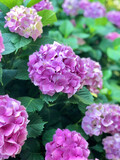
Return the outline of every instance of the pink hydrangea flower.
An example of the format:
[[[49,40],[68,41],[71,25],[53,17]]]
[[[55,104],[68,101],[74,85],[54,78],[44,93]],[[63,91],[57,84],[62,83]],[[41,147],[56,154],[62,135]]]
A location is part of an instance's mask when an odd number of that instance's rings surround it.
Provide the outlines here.
[[[106,10],[104,6],[99,2],[93,2],[89,4],[87,8],[86,6],[86,9],[84,11],[84,15],[85,17],[96,18],[104,17],[106,14]]]
[[[120,34],[116,32],[111,32],[113,33],[109,33],[106,37],[108,39],[112,41],[113,41],[118,38],[120,38]]]
[[[26,129],[28,121],[28,115],[24,106],[22,106],[20,102],[16,100],[11,98],[7,95],[3,96],[0,96],[0,159],[8,159],[10,156],[13,157],[21,151],[21,147],[22,147],[27,137],[27,129]]]
[[[107,17],[110,22],[114,24],[118,27],[120,28],[120,11],[111,11],[107,13]]]
[[[106,158],[112,160],[119,160],[120,158],[120,134],[114,134],[116,135],[105,137],[107,138],[103,139],[104,150],[106,151]]]
[[[80,135],[82,134],[75,132],[77,131],[72,131],[72,132],[67,129],[63,130],[59,129],[57,129],[56,133],[53,137],[53,141],[50,142],[46,144],[46,153],[45,160],[61,160],[59,159],[68,160],[88,160],[88,155],[89,157],[90,152],[88,148],[88,144],[86,140]]]
[[[38,16],[37,12],[36,10],[32,8],[28,8],[23,6],[17,7],[19,6],[17,6],[13,7],[10,11],[9,13],[8,11],[6,18],[5,16],[6,22],[5,27],[8,27],[11,32],[14,32],[19,34],[20,35],[25,37],[26,38],[32,37],[35,41],[38,37],[40,37],[43,31],[42,32],[42,28],[43,26],[41,21],[42,17]]]
[[[53,10],[53,7],[52,2],[51,2],[48,0],[43,0],[33,6],[34,10],[35,8],[37,12],[38,11],[45,10],[45,9],[48,10]]]
[[[76,16],[77,15],[80,8],[79,9],[79,4],[80,0],[64,0],[64,2],[62,6],[64,11],[67,15]]]
[[[99,92],[98,88],[99,89],[102,89],[102,83],[103,83],[102,79],[103,75],[101,69],[101,67],[99,63],[94,61],[89,58],[80,58],[82,59],[78,60],[77,64],[78,64],[76,68],[77,75],[80,76],[83,81],[83,83],[82,84],[87,86],[89,90],[93,93],[98,94]]]
[[[103,104],[99,103],[101,104],[92,104],[92,105],[87,107],[88,110],[86,111],[85,116],[83,119],[82,123],[82,127],[86,134],[90,135],[90,136],[94,135],[98,136],[103,133],[112,133],[110,134],[120,133],[120,107],[119,105],[111,104]]]
[[[89,7],[90,3],[88,0],[81,0],[79,3],[79,5],[80,9],[84,10],[88,8],[86,7]]]
[[[3,42],[3,40],[1,32],[0,33],[0,62],[2,57],[1,53],[5,50]]]
[[[79,59],[79,57],[73,52],[72,48],[64,45],[62,45],[56,42],[52,43],[54,44],[46,44],[45,46],[41,46],[39,52],[36,52],[32,54],[29,58],[29,62],[28,64],[29,68],[28,71],[30,72],[29,76],[34,84],[34,85],[39,86],[39,88],[42,92],[43,94],[47,94],[51,96],[53,96],[57,91],[57,93],[60,92],[67,93],[68,95],[68,97],[70,97],[78,91],[81,86],[81,78],[75,73],[76,71],[77,59]]]

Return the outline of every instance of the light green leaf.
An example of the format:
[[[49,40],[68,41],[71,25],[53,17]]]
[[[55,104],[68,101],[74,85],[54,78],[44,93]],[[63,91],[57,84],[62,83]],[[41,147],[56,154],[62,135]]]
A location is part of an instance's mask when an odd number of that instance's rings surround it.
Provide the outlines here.
[[[29,118],[30,122],[29,122],[27,130],[28,130],[28,137],[36,138],[36,137],[41,135],[44,128],[44,125],[47,123],[43,121],[40,116],[36,113],[35,113],[29,116]]]
[[[120,48],[119,50],[115,50],[111,48],[108,48],[107,50],[107,54],[109,58],[117,62],[120,60]]]
[[[25,0],[24,4],[28,7],[31,7],[36,4],[40,2],[42,0]]]
[[[0,0],[0,2],[7,6],[9,8],[13,8],[15,6],[19,6],[23,4],[23,0]]]
[[[69,20],[65,20],[60,26],[59,29],[66,39],[73,31],[74,29],[74,27],[70,21]]]
[[[43,11],[39,11],[38,14],[38,15],[42,17],[42,22],[43,26],[49,25],[52,24],[57,21],[56,13],[54,11],[50,10],[41,10]]]
[[[22,97],[18,98],[19,102],[20,100],[23,106],[24,105],[26,108],[27,112],[31,112],[40,111],[43,107],[43,102],[40,98],[34,99],[36,98],[26,97]]]

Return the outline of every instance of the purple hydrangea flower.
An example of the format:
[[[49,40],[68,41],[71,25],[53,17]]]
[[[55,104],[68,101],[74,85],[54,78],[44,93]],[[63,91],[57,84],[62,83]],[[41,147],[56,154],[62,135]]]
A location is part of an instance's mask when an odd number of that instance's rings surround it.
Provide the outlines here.
[[[96,18],[104,17],[106,14],[106,10],[104,6],[99,2],[93,2],[89,4],[87,8],[86,6],[86,9],[84,11],[84,15],[85,17]]]
[[[51,96],[52,96],[57,92],[63,92],[68,94],[68,97],[70,97],[78,91],[81,86],[81,79],[75,72],[75,68],[77,64],[77,60],[79,57],[75,55],[75,54],[71,48],[67,46],[59,44],[60,43],[54,42],[54,44],[46,44],[45,46],[41,46],[39,52],[35,52],[34,54],[29,57],[29,61],[28,65],[29,67],[28,71],[30,72],[29,76],[34,84],[39,87],[43,94],[47,94]]]
[[[80,58],[82,59],[78,60],[76,69],[77,75],[79,75],[83,81],[83,83],[82,84],[87,86],[89,90],[93,93],[98,94],[99,92],[98,88],[99,89],[102,89],[102,82],[103,84],[102,77],[103,77],[100,64],[99,63],[94,61],[89,58]]]
[[[88,0],[81,0],[79,3],[79,5],[80,9],[85,10],[88,6],[89,8],[90,2]]]
[[[111,11],[107,13],[107,17],[109,21],[116,25],[116,26],[120,28],[120,11]]]
[[[15,157],[15,155],[19,154],[24,143],[27,138],[27,133],[28,115],[24,106],[22,106],[20,102],[16,100],[11,98],[7,95],[3,96],[0,95],[0,160],[7,159],[10,157]]]
[[[0,33],[0,60],[1,62],[2,57],[1,53],[5,50],[4,43],[3,45],[3,40],[1,32]]]
[[[80,8],[79,9],[79,4],[80,0],[65,0],[62,6],[64,11],[67,15],[76,16],[77,15]]]
[[[59,129],[57,129],[56,133],[53,137],[53,141],[50,142],[46,144],[46,153],[45,160],[61,160],[59,159],[68,160],[88,160],[88,155],[89,157],[90,152],[88,148],[88,144],[86,140],[80,135],[82,134],[75,132],[77,131],[72,131],[72,132],[67,129],[63,130]]]
[[[53,10],[53,7],[52,2],[51,2],[48,0],[43,0],[33,6],[34,10],[35,8],[37,12],[38,11],[45,10],[45,9],[48,10]]]
[[[120,158],[120,134],[114,134],[116,135],[105,137],[107,138],[103,139],[104,150],[106,151],[106,158],[112,160],[119,160]]]
[[[92,104],[92,105],[87,107],[88,110],[87,111],[85,114],[85,118],[84,116],[82,123],[82,128],[84,129],[85,133],[91,136],[94,135],[98,136],[104,132],[105,133],[112,133],[110,134],[120,133],[120,107],[119,105],[111,104],[103,104],[99,103],[101,104]]]
[[[41,46],[39,52],[35,52],[34,54],[29,57],[29,61],[28,65],[29,67],[28,71],[30,72],[29,76],[34,84],[39,87],[43,94],[47,94],[51,96],[53,96],[56,92],[60,92],[67,93],[69,98],[85,85],[87,86],[90,91],[94,93],[98,93],[100,91],[97,89],[102,87],[102,74],[101,69],[99,63],[95,62],[88,58],[89,59],[82,59],[73,52],[72,48],[64,45],[62,45],[56,42],[53,43],[55,44],[46,44],[45,46]]]
[[[6,18],[5,16],[6,22],[5,27],[8,27],[11,32],[14,32],[19,34],[20,35],[25,37],[26,38],[32,37],[35,41],[39,36],[40,38],[42,31],[43,33],[42,28],[43,26],[41,21],[42,17],[38,16],[38,15],[35,9],[29,8],[23,6],[17,7],[19,6],[17,6],[13,7],[10,11],[9,13],[8,11]]]

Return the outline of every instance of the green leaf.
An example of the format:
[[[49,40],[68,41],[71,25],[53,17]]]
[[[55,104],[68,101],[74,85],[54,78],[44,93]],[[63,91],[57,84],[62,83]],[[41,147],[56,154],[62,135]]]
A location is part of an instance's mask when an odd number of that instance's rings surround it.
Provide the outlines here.
[[[103,148],[103,146],[99,144],[95,145],[94,147],[90,147],[96,151],[100,152],[100,153],[104,151]]]
[[[95,19],[95,23],[96,25],[100,25],[105,26],[108,22],[107,18],[105,17],[101,17],[103,18],[97,18]]]
[[[81,90],[74,95],[73,96],[71,99],[72,101],[72,99],[77,101],[75,102],[78,102],[78,104],[82,102],[82,103],[90,105],[91,104],[95,102],[93,100],[95,99],[93,97],[87,88],[83,87],[84,88],[80,89]]]
[[[0,2],[7,6],[9,8],[13,8],[15,6],[19,6],[23,4],[23,0],[0,0]]]
[[[48,104],[50,103],[48,102],[52,102],[56,101],[59,95],[60,94],[56,94],[52,96],[41,94],[41,99],[47,103]]]
[[[76,131],[82,135],[86,140],[90,137],[89,136],[85,134],[85,133],[81,127],[80,125],[76,124],[71,124],[66,127],[66,128],[70,130],[71,131]]]
[[[28,132],[28,137],[36,138],[36,137],[41,135],[44,128],[44,125],[47,123],[43,121],[40,116],[36,113],[35,113],[31,115],[30,114],[29,119],[30,121],[27,128]]]
[[[52,24],[57,21],[56,13],[54,11],[50,10],[41,10],[43,11],[39,11],[38,14],[38,15],[42,17],[42,22],[43,26],[49,25]]]
[[[28,70],[27,62],[25,61],[20,61],[17,65],[16,63],[17,67],[16,66],[17,70],[17,73],[15,77],[16,79],[23,80],[29,80],[28,73],[27,69]],[[15,63],[14,64],[15,66]]]
[[[74,29],[74,27],[70,21],[69,20],[65,20],[60,26],[59,29],[66,39],[73,31]]]
[[[109,58],[117,62],[120,60],[120,48],[119,50],[115,50],[111,48],[108,48],[107,50],[107,54]]]
[[[28,7],[31,7],[36,4],[40,2],[42,0],[25,0],[24,4]]]
[[[78,42],[76,38],[69,38],[67,39],[63,39],[63,43],[67,45],[72,47],[72,49],[76,49],[80,46],[78,46]]]
[[[27,112],[30,112],[41,111],[41,110],[43,107],[43,102],[40,98],[34,99],[36,98],[26,97],[22,97],[18,98],[19,102],[20,100],[23,106],[24,105],[26,108]]]
[[[3,69],[3,78],[2,76],[3,85],[6,86],[9,82],[15,78],[17,71],[12,69]]]
[[[0,2],[0,10],[3,12],[1,13],[7,14],[5,13],[9,12],[9,8],[7,6]]]
[[[26,140],[25,144],[22,149],[22,153],[20,154],[21,160],[44,160],[44,159],[41,155],[40,150],[41,150],[39,141],[35,139],[27,139],[27,142]]]
[[[104,70],[103,71],[103,79],[106,80],[110,79],[112,75],[112,71],[108,69]]]
[[[46,143],[47,143],[53,140],[53,136],[55,133],[56,129],[49,129],[51,130],[46,130],[44,134],[43,133],[42,142],[45,147]]]

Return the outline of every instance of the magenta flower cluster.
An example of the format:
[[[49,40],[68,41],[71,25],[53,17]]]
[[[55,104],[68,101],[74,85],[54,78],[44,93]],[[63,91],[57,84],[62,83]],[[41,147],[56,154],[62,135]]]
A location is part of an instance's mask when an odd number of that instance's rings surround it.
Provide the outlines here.
[[[17,7],[19,6],[17,6],[13,7],[10,11],[11,12],[8,12],[5,18],[6,22],[5,27],[8,27],[11,32],[14,32],[19,34],[20,35],[25,37],[26,38],[32,37],[35,41],[39,36],[40,38],[42,31],[43,33],[42,28],[43,26],[41,21],[42,17],[38,16],[37,12],[36,10],[32,8],[28,8],[23,6]]]
[[[45,9],[48,10],[53,10],[53,7],[52,2],[51,2],[48,0],[43,0],[33,6],[34,10],[35,8],[37,12],[38,11],[45,10]]]
[[[106,158],[112,160],[119,160],[120,158],[120,134],[114,134],[116,135],[105,137],[107,138],[103,139],[104,150],[106,151]]]
[[[107,17],[109,21],[116,25],[116,26],[120,28],[120,11],[111,11],[107,13]]]
[[[42,92],[43,94],[47,94],[51,96],[53,96],[56,92],[60,92],[67,93],[69,98],[85,85],[89,88],[91,92],[98,93],[98,88],[102,88],[102,74],[101,69],[99,63],[95,62],[88,58],[89,59],[82,59],[73,52],[72,48],[64,45],[62,45],[56,42],[52,43],[54,44],[46,44],[45,46],[41,46],[39,52],[34,53],[29,57],[29,61],[28,66],[29,76],[34,84],[34,85],[39,86],[39,88]]]
[[[62,6],[64,11],[67,15],[76,16],[77,15],[80,8],[79,9],[79,4],[80,0],[64,0],[64,2]]]
[[[104,17],[106,14],[106,10],[104,6],[99,2],[91,2],[93,3],[89,3],[89,4],[86,8],[85,6],[84,15],[85,17],[96,18]]]
[[[88,110],[86,111],[85,116],[83,119],[82,123],[82,127],[86,134],[90,135],[90,136],[94,135],[98,136],[103,133],[112,133],[110,134],[120,133],[120,107],[119,105],[111,104],[103,104],[99,103],[101,104],[92,104],[92,105],[87,107]]]
[[[57,129],[56,133],[53,137],[53,141],[50,142],[46,144],[46,153],[45,160],[61,160],[59,159],[68,160],[84,160],[88,160],[88,155],[89,157],[90,152],[88,148],[88,144],[86,140],[80,135],[82,134],[75,132],[77,131],[72,131],[72,132],[67,129],[63,130],[59,129]]]
[[[80,0],[79,5],[80,9],[84,10],[87,9],[88,6],[89,8],[90,2],[87,0]]]
[[[0,96],[0,159],[8,159],[11,155],[11,157],[15,157],[16,154],[20,153],[22,147],[27,137],[27,129],[26,129],[28,121],[28,115],[24,106],[22,106],[20,102],[16,100],[11,98],[7,95],[3,96]]]
[[[1,32],[0,33],[0,62],[2,57],[1,53],[5,50],[3,42],[3,40]]]
[[[108,39],[112,41],[113,41],[118,38],[120,38],[120,34],[116,32],[112,32],[106,35],[107,40]]]

